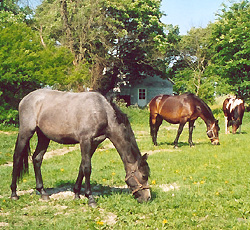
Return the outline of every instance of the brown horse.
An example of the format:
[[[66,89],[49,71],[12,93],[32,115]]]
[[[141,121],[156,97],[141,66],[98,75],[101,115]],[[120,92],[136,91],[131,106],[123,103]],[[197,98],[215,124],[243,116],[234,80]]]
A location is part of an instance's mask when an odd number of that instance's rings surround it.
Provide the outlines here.
[[[192,134],[195,120],[199,117],[203,119],[207,127],[207,134],[212,144],[217,145],[219,144],[219,131],[218,120],[215,119],[211,110],[205,102],[198,97],[190,93],[186,93],[181,95],[176,96],[166,95],[160,95],[155,97],[151,100],[149,104],[150,116],[150,124],[151,134],[154,145],[157,145],[157,134],[159,127],[162,123],[163,119],[170,123],[175,124],[180,124],[178,130],[177,135],[174,141],[174,147],[177,147],[178,141],[183,129],[186,122],[189,122],[189,137],[188,141],[190,146],[193,146],[192,138]]]
[[[36,187],[43,199],[50,199],[44,188],[41,171],[41,166],[44,155],[51,140],[64,144],[73,144],[80,143],[82,160],[80,165],[79,172],[74,188],[75,198],[80,198],[80,192],[83,179],[85,175],[85,195],[88,199],[90,206],[95,207],[96,203],[92,195],[90,183],[91,167],[91,159],[98,145],[107,138],[111,140],[119,153],[124,165],[126,176],[125,180],[135,197],[140,202],[149,200],[151,196],[148,184],[149,167],[146,161],[147,155],[142,156],[136,142],[135,137],[128,120],[127,116],[120,111],[118,107],[98,93],[92,92],[76,93],[55,91],[53,90],[40,89],[29,94],[23,98],[19,105],[19,133],[17,139],[13,160],[13,168],[11,189],[12,191],[11,198],[17,201],[18,197],[16,193],[17,181],[23,174],[28,171],[28,164],[29,142],[35,131],[38,137],[38,141],[36,149],[32,157],[36,181]]]
[[[245,109],[244,102],[242,99],[237,99],[233,97],[228,97],[230,98],[225,99],[223,103],[223,110],[225,117],[225,132],[226,134],[230,133],[229,128],[229,126],[232,126],[232,132],[234,135],[239,127],[239,132],[240,134],[241,130],[242,121]]]

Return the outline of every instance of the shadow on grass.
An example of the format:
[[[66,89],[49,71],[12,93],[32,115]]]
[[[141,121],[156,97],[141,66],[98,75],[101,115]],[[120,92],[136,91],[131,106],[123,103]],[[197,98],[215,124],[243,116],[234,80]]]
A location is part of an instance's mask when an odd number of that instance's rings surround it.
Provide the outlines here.
[[[164,146],[162,145],[171,146],[174,148],[174,146],[173,142],[160,142],[159,141],[158,146]],[[185,146],[189,146],[189,143],[187,142],[178,142],[178,148],[184,147]],[[207,142],[193,142],[194,146],[193,147],[201,145],[207,144]]]
[[[124,193],[131,193],[129,189],[124,186],[118,187],[120,186],[107,186],[100,184],[96,183],[92,183],[91,186],[92,193],[94,196],[98,196],[103,195],[109,196],[115,193],[119,194]],[[50,196],[53,195],[65,192],[72,192],[73,194],[73,188],[75,184],[74,182],[68,181],[62,181],[58,183],[57,182],[57,186],[53,188],[46,188],[46,191]],[[81,193],[79,194],[84,195],[85,193],[84,184],[83,184],[81,189]]]

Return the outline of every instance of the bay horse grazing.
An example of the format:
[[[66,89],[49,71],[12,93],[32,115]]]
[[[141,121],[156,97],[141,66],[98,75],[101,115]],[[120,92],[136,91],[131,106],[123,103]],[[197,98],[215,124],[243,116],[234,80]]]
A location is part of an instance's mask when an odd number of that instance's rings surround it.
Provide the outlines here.
[[[73,144],[80,143],[81,153],[81,161],[79,169],[79,173],[73,189],[76,199],[80,198],[80,192],[83,178],[85,177],[85,195],[88,199],[88,205],[95,208],[96,204],[92,195],[90,183],[91,165],[91,158],[99,144],[107,138],[114,144],[123,162],[126,173],[125,180],[131,190],[133,195],[139,202],[148,201],[151,197],[150,190],[148,185],[149,169],[147,162],[147,154],[142,156],[136,142],[135,137],[127,117],[113,102],[108,102],[105,97],[98,93],[93,92],[74,93],[43,89],[32,92],[23,98],[19,105],[19,123],[20,125],[13,158],[13,168],[11,189],[12,191],[11,198],[17,201],[18,197],[16,192],[17,182],[28,169],[29,142],[35,131],[38,137],[38,141],[35,152],[32,157],[36,181],[36,189],[40,192],[42,199],[50,199],[44,188],[41,171],[41,166],[44,155],[51,140],[64,144]]]
[[[238,99],[233,97],[228,97],[230,98],[226,98],[223,103],[223,110],[225,118],[225,132],[226,134],[230,133],[229,128],[229,126],[232,126],[232,132],[234,135],[239,127],[239,132],[240,134],[241,130],[242,121],[245,109],[244,102],[242,99]]]
[[[192,145],[193,147],[192,136],[195,120],[199,117],[204,120],[207,127],[207,135],[211,141],[212,144],[217,145],[219,144],[219,129],[218,120],[215,119],[211,110],[207,104],[202,100],[198,97],[193,94],[189,93],[184,94],[175,96],[167,95],[159,95],[155,97],[151,100],[149,104],[150,116],[150,126],[151,134],[154,145],[157,145],[157,133],[162,122],[164,120],[172,124],[179,124],[177,135],[174,141],[174,148],[178,147],[178,141],[181,134],[186,123],[189,122],[189,137],[188,141],[191,148]]]

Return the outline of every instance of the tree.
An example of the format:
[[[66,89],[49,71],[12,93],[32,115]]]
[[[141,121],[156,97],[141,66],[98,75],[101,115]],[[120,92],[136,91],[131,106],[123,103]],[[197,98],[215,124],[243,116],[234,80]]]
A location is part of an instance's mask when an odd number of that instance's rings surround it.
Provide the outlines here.
[[[207,28],[193,28],[189,31],[187,35],[181,36],[181,38],[175,45],[176,52],[175,53],[175,59],[172,63],[172,67],[169,71],[175,84],[175,90],[179,93],[187,92],[191,92],[208,101],[212,101],[214,93],[214,84],[215,78],[205,73],[209,64],[210,56],[209,45],[209,41],[211,34],[211,29],[209,25]]]
[[[50,46],[46,49],[41,45],[38,34],[25,24],[19,15],[15,15],[11,12],[5,11],[0,11],[0,93],[0,121],[12,122],[16,122],[17,109],[19,101],[29,92],[42,86],[58,84],[64,84],[66,76],[71,68],[73,57],[65,48],[61,48]]]
[[[224,6],[220,15],[218,15],[218,20],[212,25],[211,47],[213,51],[212,63],[210,67],[210,72],[217,75],[221,77],[222,81],[229,85],[231,91],[246,99],[249,98],[250,86],[250,6],[249,1],[245,0],[240,3],[236,3],[229,7]]]
[[[37,28],[42,28],[43,36],[54,39],[64,46],[68,47],[75,58],[74,63],[77,67],[86,64],[89,68],[90,76],[83,76],[84,80],[84,84],[104,93],[113,88],[117,81],[122,80],[132,81],[133,79],[141,76],[145,73],[152,75],[159,72],[164,72],[166,68],[162,58],[162,53],[166,46],[164,30],[164,26],[160,21],[162,14],[160,11],[160,0],[142,0],[134,1],[130,0],[120,1],[115,0],[109,1],[97,0],[93,1],[89,0],[84,1],[76,0],[66,1],[68,0],[45,0],[36,12]]]

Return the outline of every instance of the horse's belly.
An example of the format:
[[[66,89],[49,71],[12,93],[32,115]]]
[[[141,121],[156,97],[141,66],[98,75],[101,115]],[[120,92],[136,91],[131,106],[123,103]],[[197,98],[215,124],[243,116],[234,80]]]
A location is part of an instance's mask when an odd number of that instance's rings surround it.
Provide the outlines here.
[[[41,129],[41,130],[46,137],[49,138],[49,139],[62,144],[74,144],[79,143],[79,141],[74,133],[60,131],[56,132],[53,132],[53,130],[47,130]]]

